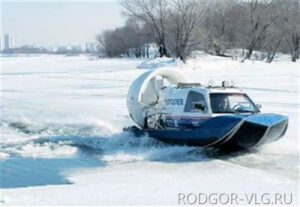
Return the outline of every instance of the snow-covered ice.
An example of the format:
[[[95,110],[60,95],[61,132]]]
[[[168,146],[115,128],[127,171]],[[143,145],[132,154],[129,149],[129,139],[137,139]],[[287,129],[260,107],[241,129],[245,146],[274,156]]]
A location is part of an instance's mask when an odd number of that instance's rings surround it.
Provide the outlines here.
[[[0,160],[6,160],[13,156],[51,159],[74,156],[80,148],[89,149],[87,155],[103,161],[106,165],[95,168],[65,172],[66,177],[73,185],[58,185],[5,189],[1,189],[0,202],[10,205],[22,204],[27,205],[74,204],[78,205],[97,204],[162,204],[177,205],[178,193],[220,193],[224,192],[247,193],[293,193],[295,201],[298,200],[299,168],[299,64],[284,60],[277,61],[271,64],[255,61],[249,61],[242,63],[225,58],[195,54],[186,64],[168,59],[143,60],[131,59],[107,59],[91,60],[86,56],[71,57],[57,56],[1,57],[1,77]],[[223,80],[234,80],[254,101],[263,105],[263,112],[271,112],[288,115],[290,120],[287,133],[281,140],[263,147],[254,153],[231,157],[211,157],[197,147],[169,146],[147,137],[137,138],[126,132],[122,132],[122,128],[134,124],[127,113],[126,98],[128,88],[133,80],[146,70],[159,67],[167,67],[180,68],[192,81],[206,83],[211,79],[218,85]]]

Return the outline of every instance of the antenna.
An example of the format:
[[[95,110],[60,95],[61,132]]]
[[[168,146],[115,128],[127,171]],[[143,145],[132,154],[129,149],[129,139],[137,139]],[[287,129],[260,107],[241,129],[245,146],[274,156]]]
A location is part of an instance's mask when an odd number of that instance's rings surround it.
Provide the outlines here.
[[[229,81],[222,81],[222,87],[227,88],[229,87]]]
[[[213,87],[214,83],[214,81],[213,80],[209,80],[208,85],[209,88]]]
[[[230,87],[233,87],[231,88],[235,87],[236,84],[235,81],[231,80],[230,83]]]

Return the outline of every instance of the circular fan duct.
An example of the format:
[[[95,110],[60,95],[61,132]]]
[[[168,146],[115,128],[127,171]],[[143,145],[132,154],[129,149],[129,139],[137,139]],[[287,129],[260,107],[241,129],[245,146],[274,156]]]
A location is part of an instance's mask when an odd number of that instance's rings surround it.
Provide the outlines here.
[[[127,99],[127,105],[129,113],[131,117],[135,122],[138,126],[143,127],[144,125],[144,121],[146,109],[156,104],[158,99],[159,91],[165,86],[166,82],[175,85],[179,83],[185,83],[189,81],[182,73],[177,70],[173,69],[158,69],[154,70],[148,71],[144,73],[135,80],[131,85],[128,92]]]

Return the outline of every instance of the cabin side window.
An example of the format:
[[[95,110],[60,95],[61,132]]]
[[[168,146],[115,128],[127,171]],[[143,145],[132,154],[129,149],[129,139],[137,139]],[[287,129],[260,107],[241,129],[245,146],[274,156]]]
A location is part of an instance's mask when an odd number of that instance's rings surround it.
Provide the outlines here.
[[[184,110],[184,112],[196,112],[207,113],[208,108],[207,105],[204,95],[198,92],[192,91],[191,90],[188,94]]]

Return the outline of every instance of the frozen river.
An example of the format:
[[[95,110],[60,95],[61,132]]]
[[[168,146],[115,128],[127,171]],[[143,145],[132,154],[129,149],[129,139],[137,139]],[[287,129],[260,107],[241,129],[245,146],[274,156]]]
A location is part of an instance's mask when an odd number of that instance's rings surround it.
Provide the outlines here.
[[[146,70],[163,65],[165,60],[148,62],[141,64],[143,60],[121,59],[92,60],[84,56],[75,57],[52,56],[13,57],[1,57],[1,72],[0,133],[1,185],[0,202],[7,204],[135,204],[164,204],[177,205],[178,193],[271,193],[293,193],[294,203],[298,201],[299,185],[299,64],[289,62],[284,60],[270,64],[255,62],[238,63],[228,59],[206,56],[190,60],[186,66],[177,62],[165,61],[166,67],[180,67],[185,74],[194,81],[205,83],[212,79],[217,85],[223,80],[233,80],[249,94],[255,102],[263,104],[263,112],[270,112],[288,115],[290,120],[287,134],[279,141],[262,147],[255,152],[240,155],[216,157],[209,155],[201,149],[193,147],[168,146],[146,137],[138,138],[123,132],[122,128],[133,124],[127,113],[126,98],[128,88],[133,80]]]

